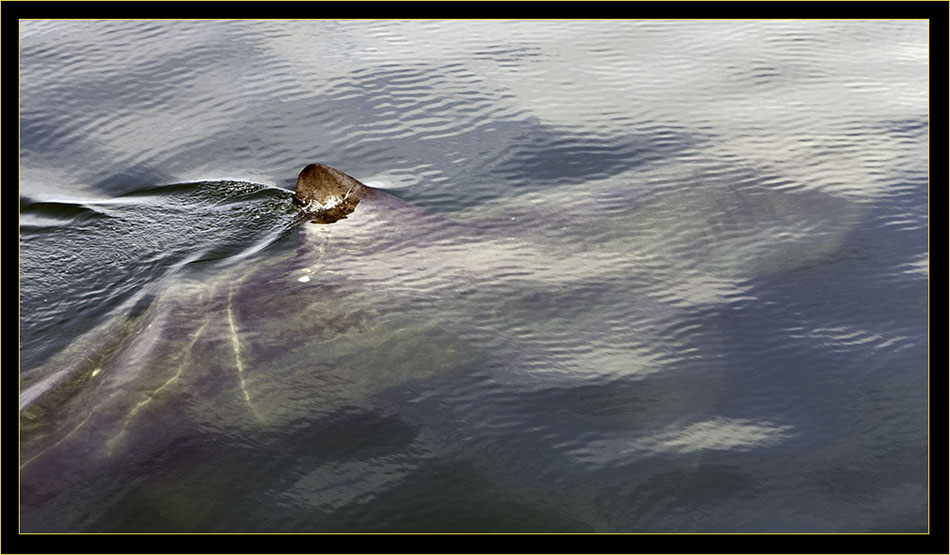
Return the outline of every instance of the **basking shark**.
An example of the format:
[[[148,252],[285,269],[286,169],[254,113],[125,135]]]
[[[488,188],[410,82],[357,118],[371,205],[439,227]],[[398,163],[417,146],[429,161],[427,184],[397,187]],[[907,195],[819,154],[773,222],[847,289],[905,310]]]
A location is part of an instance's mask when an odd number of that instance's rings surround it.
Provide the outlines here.
[[[314,529],[313,520],[269,522],[259,514],[236,513],[232,506],[254,504],[294,507],[294,514],[329,513],[383,494],[435,459],[476,451],[478,472],[489,477],[520,471],[538,490],[519,494],[545,498],[544,474],[513,454],[524,441],[562,461],[558,472],[586,472],[589,459],[606,468],[633,448],[607,450],[616,441],[534,423],[521,434],[504,425],[512,392],[552,395],[564,384],[612,382],[611,397],[632,383],[677,365],[676,353],[716,343],[718,333],[699,324],[704,309],[745,295],[752,277],[805,264],[833,253],[860,216],[847,201],[818,192],[767,192],[701,187],[672,199],[647,195],[632,200],[597,188],[567,208],[558,197],[524,197],[450,218],[427,211],[326,165],[310,164],[299,173],[293,198],[299,212],[293,250],[271,257],[266,251],[201,276],[176,275],[154,293],[138,295],[23,378],[20,396],[21,523],[24,531],[54,531]],[[656,390],[648,412],[668,437],[676,415],[696,399]],[[748,426],[730,420],[728,430],[755,430],[748,442],[780,440],[790,430],[781,424]],[[343,463],[360,448],[380,465],[358,471]],[[718,420],[682,425],[691,432],[716,428]],[[564,410],[588,411],[580,401],[569,400]],[[551,510],[571,512],[552,494]],[[672,442],[640,438],[653,449]],[[584,515],[567,514],[572,523]]]

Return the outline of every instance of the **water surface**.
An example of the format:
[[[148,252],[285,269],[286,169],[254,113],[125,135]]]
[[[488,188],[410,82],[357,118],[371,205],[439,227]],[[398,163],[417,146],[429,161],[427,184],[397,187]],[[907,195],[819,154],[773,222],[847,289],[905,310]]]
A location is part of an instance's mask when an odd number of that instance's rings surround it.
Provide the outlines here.
[[[21,531],[305,531],[921,532],[927,528],[928,30],[925,21],[221,21],[22,21],[20,27],[20,227]],[[402,200],[389,211],[322,227],[300,221],[290,197],[297,172],[310,162],[326,162]]]

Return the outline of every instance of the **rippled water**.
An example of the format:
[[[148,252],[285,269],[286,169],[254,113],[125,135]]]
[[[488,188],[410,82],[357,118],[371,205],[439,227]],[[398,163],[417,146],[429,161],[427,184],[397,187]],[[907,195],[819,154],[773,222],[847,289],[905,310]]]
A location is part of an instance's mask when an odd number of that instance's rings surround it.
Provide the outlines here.
[[[22,21],[20,27],[20,183],[21,531],[680,531],[917,532],[927,530],[928,32],[926,21],[476,21]],[[290,199],[297,172],[310,162],[325,162],[390,193],[333,225],[303,223]]]

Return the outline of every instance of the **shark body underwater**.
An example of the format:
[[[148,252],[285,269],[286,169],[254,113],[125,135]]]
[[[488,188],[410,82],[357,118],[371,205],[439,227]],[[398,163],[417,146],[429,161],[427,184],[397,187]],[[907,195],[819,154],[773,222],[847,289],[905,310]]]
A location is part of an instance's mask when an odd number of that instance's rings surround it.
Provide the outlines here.
[[[299,212],[296,247],[291,254],[223,268],[213,278],[177,276],[153,295],[135,298],[25,376],[20,391],[21,530],[26,531],[302,531],[368,529],[356,509],[373,499],[404,503],[399,487],[416,479],[452,482],[450,472],[431,470],[461,461],[485,482],[506,484],[508,472],[522,476],[511,495],[548,508],[569,528],[590,529],[589,509],[570,509],[546,485],[566,474],[591,472],[568,425],[541,409],[510,409],[512,400],[534,395],[591,419],[598,416],[563,394],[564,385],[588,381],[595,397],[608,382],[611,404],[625,394],[640,403],[637,423],[645,429],[669,424],[697,398],[648,386],[650,403],[626,386],[677,364],[667,353],[714,341],[716,333],[682,325],[699,311],[741,291],[743,277],[827,255],[855,220],[834,198],[820,194],[762,196],[709,190],[696,196],[696,207],[732,202],[737,210],[753,209],[756,221],[740,220],[743,233],[706,249],[709,258],[681,265],[680,243],[630,242],[629,237],[661,237],[701,210],[681,199],[674,210],[647,198],[637,210],[607,194],[592,194],[582,210],[567,215],[556,203],[527,199],[454,220],[435,215],[326,165],[310,164],[299,174],[293,201]],[[582,486],[576,487],[576,508],[596,505]],[[822,242],[811,239],[809,222],[825,224]],[[692,242],[717,231],[706,226],[681,239]],[[548,452],[553,463],[539,467],[532,452]],[[794,236],[774,233],[793,224],[802,231]]]

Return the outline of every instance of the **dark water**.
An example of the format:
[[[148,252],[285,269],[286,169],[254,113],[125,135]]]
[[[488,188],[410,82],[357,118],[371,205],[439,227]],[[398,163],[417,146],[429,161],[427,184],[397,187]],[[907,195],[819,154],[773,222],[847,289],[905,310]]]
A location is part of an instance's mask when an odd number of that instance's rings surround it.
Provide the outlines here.
[[[692,22],[23,21],[20,27],[20,189],[21,531],[307,531],[921,532],[928,526],[928,343],[927,23],[922,21]],[[397,197],[328,227],[302,223],[290,199],[296,173],[311,161],[330,164]]]

